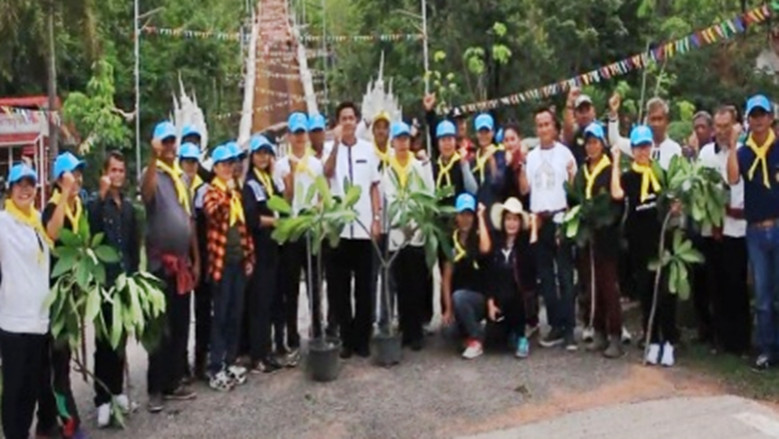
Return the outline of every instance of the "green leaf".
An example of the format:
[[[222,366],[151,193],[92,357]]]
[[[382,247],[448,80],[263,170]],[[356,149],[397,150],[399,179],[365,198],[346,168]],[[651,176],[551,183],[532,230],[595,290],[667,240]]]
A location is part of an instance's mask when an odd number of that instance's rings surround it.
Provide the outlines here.
[[[62,258],[58,258],[55,263],[54,268],[52,269],[51,278],[55,279],[72,270],[78,261],[76,257],[66,257]]]
[[[112,311],[111,334],[110,343],[113,349],[117,349],[122,335],[122,306],[119,300],[114,300],[112,307]]]
[[[572,220],[567,223],[566,233],[566,237],[570,239],[573,239],[577,234],[579,230],[579,227],[580,223],[578,219],[579,218]]]
[[[61,228],[59,235],[59,239],[65,246],[70,247],[79,247],[83,245],[83,242],[77,234],[66,228]]]
[[[80,289],[85,290],[89,290],[91,287],[90,283],[92,279],[91,266],[92,264],[87,260],[81,260],[76,267],[76,271],[75,275],[76,283]]]
[[[684,253],[676,254],[683,262],[693,264],[702,264],[705,260],[704,255],[696,249],[690,249]]]
[[[347,190],[342,204],[346,207],[351,207],[355,205],[359,200],[361,193],[361,187],[353,185],[350,185]]]
[[[281,214],[287,215],[291,215],[292,210],[290,204],[284,198],[274,195],[267,201],[268,208],[272,210]]]
[[[101,298],[101,289],[95,288],[88,292],[87,293],[87,297],[86,308],[84,316],[85,322],[90,323],[94,321],[96,316],[100,312]]]
[[[115,248],[107,245],[102,245],[95,248],[94,251],[98,259],[104,263],[118,263],[120,260],[120,256]]]
[[[104,233],[101,232],[94,235],[91,242],[91,247],[95,247],[99,246],[102,242],[104,238]]]

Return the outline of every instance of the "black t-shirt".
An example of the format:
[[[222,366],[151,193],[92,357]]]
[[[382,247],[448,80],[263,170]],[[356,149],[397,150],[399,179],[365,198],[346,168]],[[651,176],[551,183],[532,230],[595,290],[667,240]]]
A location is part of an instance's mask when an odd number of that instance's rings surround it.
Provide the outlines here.
[[[488,266],[489,255],[483,255],[479,252],[478,235],[474,230],[468,237],[466,244],[463,247],[465,251],[465,255],[458,258],[458,252],[454,245],[454,241],[452,244],[454,251],[452,282],[451,289],[453,293],[459,290],[468,290],[485,294],[485,272]]]
[[[441,176],[441,166],[439,166],[438,160],[430,162],[433,164],[433,172],[436,189],[441,189],[446,187],[451,184],[453,191],[451,195],[442,199],[441,202],[443,205],[454,206],[457,195],[465,192],[464,180],[461,163],[458,161],[452,164],[449,170],[449,180],[445,176]],[[438,184],[439,180],[441,183],[440,188]]]
[[[642,175],[631,169],[622,175],[622,186],[627,202],[627,219],[625,229],[625,233],[628,240],[631,252],[639,251],[648,255],[657,253],[658,240],[662,227],[659,216],[658,204],[660,193],[655,193],[650,184],[649,197],[641,202],[641,189]],[[662,172],[655,165],[655,172]],[[659,180],[663,176],[658,175]]]
[[[613,220],[609,225],[596,229],[594,236],[595,247],[602,256],[615,256],[619,253],[620,243],[620,239],[619,222],[622,216],[622,208],[624,203],[613,201],[610,195],[612,168],[613,164],[603,169],[595,178],[592,189],[592,197],[596,197],[605,193],[611,201]],[[580,187],[586,191],[586,179],[584,173],[585,168],[588,164],[586,159],[577,172],[575,186]],[[639,180],[639,189],[640,187],[640,178]]]

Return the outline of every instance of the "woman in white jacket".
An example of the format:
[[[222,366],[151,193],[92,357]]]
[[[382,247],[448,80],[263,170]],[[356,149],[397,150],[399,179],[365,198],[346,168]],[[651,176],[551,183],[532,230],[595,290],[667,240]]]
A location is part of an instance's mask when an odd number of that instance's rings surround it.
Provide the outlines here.
[[[397,287],[399,322],[403,345],[410,346],[412,350],[420,350],[423,344],[424,304],[427,291],[425,284],[430,278],[426,262],[423,236],[416,224],[399,224],[399,218],[390,218],[389,245],[390,253],[398,252],[392,266],[392,276],[395,280]],[[388,210],[403,191],[422,191],[432,195],[434,186],[431,164],[428,159],[418,160],[411,151],[411,138],[409,126],[402,122],[397,122],[392,125],[391,136],[394,153],[389,160],[389,166],[385,167],[382,178]],[[387,300],[382,293],[381,300]]]

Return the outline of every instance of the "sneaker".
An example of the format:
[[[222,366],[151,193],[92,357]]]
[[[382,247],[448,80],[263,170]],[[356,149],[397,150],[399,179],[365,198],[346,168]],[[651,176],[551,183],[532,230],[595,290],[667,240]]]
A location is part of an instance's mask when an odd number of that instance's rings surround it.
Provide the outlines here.
[[[479,340],[471,339],[468,343],[467,347],[463,353],[462,357],[469,360],[477,358],[483,354],[483,349],[482,344]]]
[[[571,331],[571,333],[565,336],[564,339],[564,345],[566,350],[570,352],[573,352],[578,350],[578,345],[575,339],[575,337],[573,333]]]
[[[650,365],[656,365],[659,363],[661,350],[659,344],[654,343],[650,345],[645,357],[645,362]]]
[[[432,323],[429,322],[423,325],[423,332],[424,336],[431,336],[435,334],[435,329],[432,324]]]
[[[284,366],[282,366],[271,356],[256,362],[253,366],[249,372],[253,374],[270,373],[280,370]]]
[[[163,399],[168,400],[181,401],[192,400],[196,398],[196,393],[186,386],[180,386],[172,392],[163,394]]]
[[[663,346],[662,350],[661,365],[665,367],[670,367],[674,366],[675,362],[674,353],[674,348],[672,344],[667,341]]]
[[[245,383],[247,379],[247,370],[244,366],[232,365],[227,368],[226,373],[229,379],[233,381],[236,385],[241,385]]]
[[[232,379],[228,376],[227,372],[223,370],[217,373],[211,377],[209,383],[209,387],[214,390],[222,392],[226,392],[230,391],[234,387],[234,383]]]
[[[128,396],[124,394],[114,395],[114,401],[121,411],[125,414],[129,413],[131,410],[131,405]]]
[[[301,359],[300,349],[296,347],[289,350],[291,351],[287,354],[286,363],[286,367],[292,368],[297,367]]]
[[[603,356],[611,359],[623,357],[624,353],[622,349],[621,338],[616,336],[611,336],[608,342],[608,346],[603,353]]]
[[[98,406],[97,411],[97,424],[98,428],[106,428],[110,425],[111,415],[111,405],[107,403]]]
[[[766,371],[772,367],[772,363],[770,357],[764,354],[758,356],[753,364],[752,369],[758,372]]]
[[[159,413],[164,409],[164,400],[161,394],[152,394],[154,395],[149,395],[149,399],[147,403],[147,411],[154,414]]]
[[[552,328],[539,342],[540,346],[545,348],[549,348],[554,347],[560,345],[564,342],[564,336],[562,331],[556,328]]]
[[[593,327],[585,327],[582,332],[582,339],[585,343],[589,343],[593,341],[595,337],[596,333]]]
[[[529,355],[530,346],[528,338],[524,337],[520,337],[517,342],[515,356],[522,359],[527,358]]]
[[[608,341],[603,333],[599,332],[595,332],[586,347],[586,350],[590,352],[597,352],[604,351],[609,345]]]
[[[622,327],[621,336],[621,342],[626,345],[631,343],[632,341],[632,335],[628,329],[624,326]]]

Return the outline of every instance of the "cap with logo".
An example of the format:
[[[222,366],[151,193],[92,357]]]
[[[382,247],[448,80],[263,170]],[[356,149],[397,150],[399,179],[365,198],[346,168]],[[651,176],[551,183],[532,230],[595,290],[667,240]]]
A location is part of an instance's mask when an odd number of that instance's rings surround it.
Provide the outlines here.
[[[232,155],[232,158],[241,160],[241,159],[245,158],[246,153],[238,144],[237,142],[233,141],[228,141],[225,145],[228,149]]]
[[[393,139],[403,136],[410,136],[410,129],[409,125],[403,122],[396,122],[392,124],[391,133],[392,140]]]
[[[216,147],[211,153],[211,158],[214,164],[227,161],[235,160],[234,150],[233,152],[227,143]]]
[[[164,121],[156,124],[153,134],[153,139],[163,141],[171,138],[175,139],[177,134],[175,126],[169,121]]]
[[[250,150],[252,153],[264,150],[269,152],[275,156],[276,152],[275,148],[268,138],[260,134],[255,134],[250,139]]]
[[[653,138],[652,131],[650,127],[646,125],[638,125],[631,130],[630,137],[630,141],[631,147],[635,147],[644,145],[649,144],[653,144]]]
[[[65,172],[72,172],[85,166],[85,162],[69,152],[60,153],[55,160],[53,167],[53,177],[55,180],[60,178]]]
[[[196,145],[190,142],[184,142],[179,148],[178,155],[179,159],[189,159],[198,160],[200,157],[200,148]]]
[[[478,131],[483,130],[487,130],[492,131],[494,128],[494,120],[492,116],[488,114],[484,113],[477,116],[474,123],[475,129]]]
[[[311,132],[321,130],[325,130],[326,126],[326,122],[325,117],[318,113],[310,116],[309,118],[308,131]]]
[[[764,95],[754,95],[747,100],[745,115],[749,116],[753,110],[760,109],[764,110],[765,112],[772,113],[773,106],[768,98]]]
[[[31,179],[37,183],[37,175],[34,169],[24,163],[19,163],[13,166],[12,166],[9,172],[7,181],[10,186],[21,180],[27,178]]]
[[[574,108],[577,109],[582,106],[585,105],[590,105],[594,104],[590,96],[582,94],[583,95],[578,96],[575,101],[574,104]]]
[[[585,139],[588,137],[595,137],[605,143],[605,134],[603,128],[600,124],[596,122],[592,122],[586,127],[584,131],[584,135]]]
[[[447,120],[443,120],[437,125],[436,130],[436,138],[452,137],[456,136],[456,130],[455,126],[451,121]]]
[[[288,122],[288,131],[291,133],[308,132],[308,118],[304,113],[300,112],[295,112],[289,115]]]
[[[476,206],[476,201],[473,195],[466,193],[461,193],[457,198],[455,204],[455,208],[457,213],[467,212],[465,211],[475,212]]]

